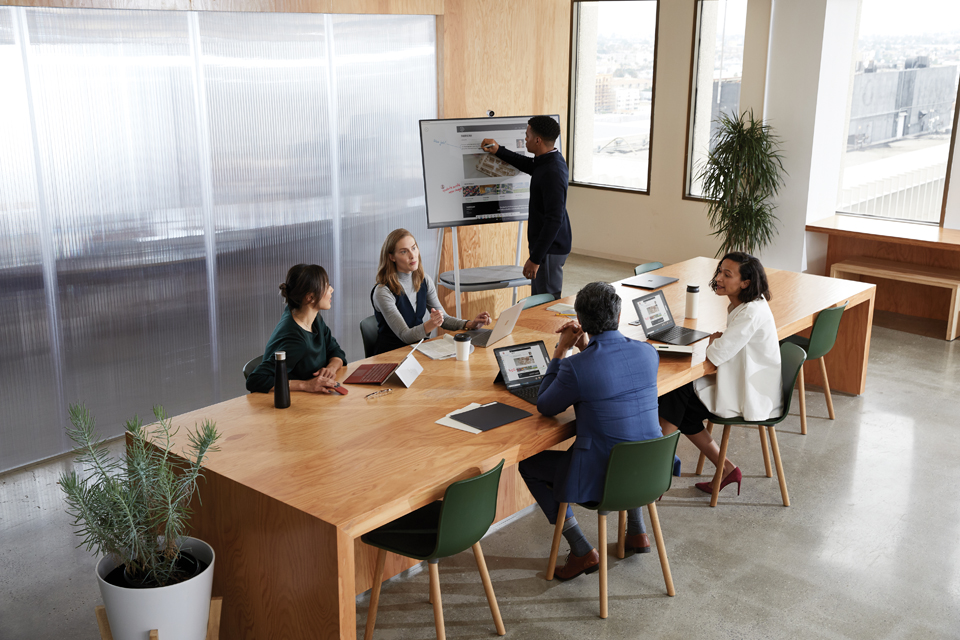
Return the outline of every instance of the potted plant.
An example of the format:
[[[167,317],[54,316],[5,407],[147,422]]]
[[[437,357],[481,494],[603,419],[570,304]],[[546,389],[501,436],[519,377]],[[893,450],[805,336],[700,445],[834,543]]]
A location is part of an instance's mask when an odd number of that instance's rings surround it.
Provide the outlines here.
[[[774,214],[775,205],[768,200],[777,194],[786,174],[779,149],[780,142],[770,125],[755,120],[751,109],[735,118],[722,113],[715,122],[719,127],[714,139],[714,146],[699,169],[697,177],[702,183],[702,196],[709,200],[708,214],[714,235],[722,239],[717,255],[737,250],[755,254],[772,240],[777,233],[777,218]]]
[[[84,540],[79,544],[103,557],[97,565],[97,577],[113,636],[117,640],[145,639],[150,630],[157,629],[161,638],[203,640],[206,636],[215,555],[207,543],[185,536],[190,506],[205,455],[216,450],[215,443],[220,434],[209,420],[188,434],[189,444],[183,454],[172,452],[172,440],[177,431],[161,406],[154,407],[155,424],[144,426],[137,416],[125,424],[128,437],[125,455],[114,459],[95,432],[95,421],[86,408],[78,404],[69,408],[71,427],[67,430],[83,473],[62,473],[59,481],[78,535]]]

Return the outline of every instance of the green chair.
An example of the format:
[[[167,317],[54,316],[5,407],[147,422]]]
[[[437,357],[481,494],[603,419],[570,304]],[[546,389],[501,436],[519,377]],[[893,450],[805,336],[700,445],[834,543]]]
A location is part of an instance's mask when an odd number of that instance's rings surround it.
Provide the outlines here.
[[[617,536],[617,556],[622,559],[625,555],[626,515],[627,510],[647,505],[668,595],[674,596],[675,592],[655,503],[671,486],[674,458],[680,433],[675,432],[667,436],[644,441],[620,443],[612,449],[608,463],[603,496],[599,503],[581,504],[585,508],[598,511],[598,549],[600,557],[600,618],[607,618],[608,610],[606,541],[607,537],[606,516],[608,512],[620,511]],[[560,503],[546,579],[552,581],[557,560],[567,503]]]
[[[375,348],[379,330],[377,321],[375,316],[372,315],[363,319],[360,323],[360,328],[364,350],[365,358],[372,357],[375,353]]]
[[[835,415],[824,356],[832,350],[836,340],[842,315],[847,304],[845,301],[842,305],[821,311],[815,319],[809,339],[796,335],[790,336],[783,341],[798,345],[807,352],[806,360],[819,360],[820,367],[823,380],[823,389],[827,406],[829,418],[834,421]],[[803,369],[801,368],[799,378],[799,399],[801,426],[801,433],[806,435],[807,429],[805,398],[805,385]]]
[[[651,262],[642,264],[635,267],[635,275],[639,275],[662,268],[664,265],[660,262]]]
[[[556,299],[553,294],[547,293],[539,294],[529,296],[520,300],[524,305],[522,309],[526,309],[550,302],[554,302]]]
[[[499,481],[504,459],[496,467],[478,476],[453,483],[446,490],[442,501],[436,501],[362,536],[362,541],[379,549],[375,568],[365,635],[365,640],[371,640],[375,625],[383,572],[387,551],[427,562],[430,575],[430,601],[433,605],[438,640],[444,640],[445,634],[439,583],[438,559],[458,554],[472,547],[498,635],[505,635],[505,630],[479,542],[495,519]]]
[[[775,426],[784,420],[789,413],[792,396],[796,381],[806,357],[805,350],[794,344],[785,342],[780,345],[781,363],[781,375],[783,406],[782,412],[778,417],[763,421],[746,421],[742,417],[722,418],[712,415],[706,429],[712,434],[713,424],[724,424],[717,468],[713,481],[713,489],[710,506],[715,507],[717,503],[720,485],[729,441],[730,427],[734,425],[743,426],[758,426],[766,477],[772,477],[769,452],[767,447],[765,427],[769,435],[770,444],[775,462],[784,506],[789,506],[789,497],[775,430]],[[701,453],[697,468],[697,476],[702,472],[705,455]]]
[[[243,366],[242,371],[245,380],[250,376],[257,366],[259,366],[263,359],[262,355],[251,359]]]

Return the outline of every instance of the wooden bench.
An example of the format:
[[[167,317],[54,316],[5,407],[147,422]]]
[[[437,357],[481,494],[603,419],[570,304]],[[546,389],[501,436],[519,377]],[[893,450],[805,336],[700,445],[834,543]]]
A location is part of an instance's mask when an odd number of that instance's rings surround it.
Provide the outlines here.
[[[956,338],[958,329],[958,314],[960,310],[958,303],[958,290],[960,290],[960,271],[929,266],[905,263],[873,258],[862,257],[848,259],[833,264],[830,270],[830,276],[834,278],[844,278],[848,276],[864,276],[880,278],[951,289],[951,298],[947,321],[946,340],[950,341]]]

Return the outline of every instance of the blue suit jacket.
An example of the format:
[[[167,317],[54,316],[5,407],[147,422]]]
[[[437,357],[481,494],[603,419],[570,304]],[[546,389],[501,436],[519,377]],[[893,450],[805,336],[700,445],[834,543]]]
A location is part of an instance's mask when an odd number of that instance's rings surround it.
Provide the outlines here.
[[[559,413],[573,405],[576,413],[576,439],[559,468],[554,484],[554,496],[558,501],[571,503],[598,502],[602,499],[604,483],[610,451],[618,443],[650,439],[662,436],[658,418],[657,371],[660,357],[651,345],[627,338],[614,329],[591,337],[585,351],[562,360],[552,359],[540,388],[537,406],[540,412],[549,416]]]

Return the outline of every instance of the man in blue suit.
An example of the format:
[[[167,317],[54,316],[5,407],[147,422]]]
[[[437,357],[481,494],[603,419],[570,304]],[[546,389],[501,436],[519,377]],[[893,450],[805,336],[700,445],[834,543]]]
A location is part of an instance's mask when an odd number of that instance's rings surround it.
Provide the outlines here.
[[[551,524],[555,524],[561,502],[574,503],[599,502],[602,497],[609,455],[615,444],[656,438],[662,435],[658,417],[657,384],[658,354],[651,345],[627,338],[618,331],[621,306],[621,299],[611,284],[595,282],[585,286],[577,295],[575,305],[578,320],[569,322],[559,329],[560,338],[539,390],[538,410],[545,415],[553,416],[573,406],[576,414],[576,440],[568,452],[544,451],[519,463],[520,474]],[[565,580],[598,570],[599,555],[583,534],[569,505],[562,533],[572,548],[564,565],[556,571],[556,577]],[[641,509],[628,511],[627,548],[642,553],[650,552],[650,543],[645,531]],[[578,354],[565,359],[565,354],[573,345],[581,349]]]

